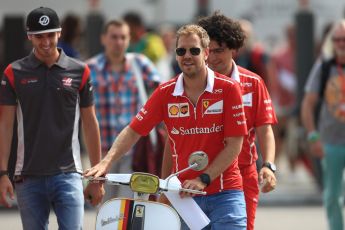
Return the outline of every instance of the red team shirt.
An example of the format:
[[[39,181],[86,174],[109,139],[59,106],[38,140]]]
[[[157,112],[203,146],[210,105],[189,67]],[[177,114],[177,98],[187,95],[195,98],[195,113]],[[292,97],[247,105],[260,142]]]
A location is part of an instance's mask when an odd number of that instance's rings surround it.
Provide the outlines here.
[[[238,159],[240,167],[249,165],[253,164],[257,160],[258,156],[255,144],[255,127],[257,127],[268,124],[276,124],[277,120],[276,115],[273,108],[270,96],[267,90],[263,80],[259,76],[252,72],[237,65],[233,62],[233,69],[231,77],[234,81],[235,80],[240,83],[242,92],[242,96],[248,132],[248,134],[244,137],[242,149]]]
[[[175,172],[188,167],[188,159],[191,153],[200,150],[206,152],[209,158],[209,164],[224,148],[224,137],[243,136],[247,134],[246,124],[240,91],[240,86],[236,81],[208,69],[207,85],[205,90],[198,100],[195,107],[185,93],[183,87],[183,76],[182,74],[158,87],[154,92],[146,104],[132,121],[130,127],[138,133],[142,135],[147,135],[152,128],[163,120],[165,123],[169,137],[170,145],[173,153],[173,171]],[[242,180],[236,158],[228,168],[204,190],[209,194],[216,193],[223,190],[236,189],[242,190]],[[180,174],[179,178],[182,182],[187,179],[193,179],[202,173],[191,170]]]

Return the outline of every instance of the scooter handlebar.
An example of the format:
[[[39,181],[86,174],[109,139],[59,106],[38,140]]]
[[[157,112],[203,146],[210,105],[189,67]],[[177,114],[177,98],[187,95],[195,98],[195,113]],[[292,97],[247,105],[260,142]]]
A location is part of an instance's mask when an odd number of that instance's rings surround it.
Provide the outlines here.
[[[100,177],[94,178],[95,177],[90,177],[86,178],[90,181],[99,182],[105,182],[112,185],[124,185],[128,186],[130,183],[130,179],[132,174],[106,174],[105,177]],[[180,183],[178,183],[175,181],[168,181],[163,179],[159,179],[160,183],[159,184],[159,190],[162,191],[183,192],[184,192],[201,195],[206,195],[206,192],[197,190],[182,188]]]
[[[87,177],[86,179],[92,182],[105,182],[109,184],[116,185],[129,185],[131,176],[133,174],[107,174],[103,177]]]

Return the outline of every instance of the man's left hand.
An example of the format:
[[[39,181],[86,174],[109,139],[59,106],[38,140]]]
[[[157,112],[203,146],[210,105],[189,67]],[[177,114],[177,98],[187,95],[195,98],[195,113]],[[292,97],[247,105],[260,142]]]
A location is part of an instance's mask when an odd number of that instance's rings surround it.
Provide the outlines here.
[[[262,185],[261,190],[261,192],[266,193],[271,191],[275,189],[277,180],[274,174],[269,168],[265,167],[262,167],[259,173],[259,184]]]

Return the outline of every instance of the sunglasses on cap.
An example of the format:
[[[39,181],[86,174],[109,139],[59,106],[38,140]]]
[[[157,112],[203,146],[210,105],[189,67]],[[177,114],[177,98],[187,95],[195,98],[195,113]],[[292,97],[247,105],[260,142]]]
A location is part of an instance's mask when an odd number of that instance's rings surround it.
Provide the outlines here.
[[[198,56],[200,54],[201,50],[200,48],[192,47],[194,48],[190,48],[189,51],[193,56]],[[176,50],[175,51],[178,56],[184,56],[186,54],[187,50],[186,48],[176,48]]]

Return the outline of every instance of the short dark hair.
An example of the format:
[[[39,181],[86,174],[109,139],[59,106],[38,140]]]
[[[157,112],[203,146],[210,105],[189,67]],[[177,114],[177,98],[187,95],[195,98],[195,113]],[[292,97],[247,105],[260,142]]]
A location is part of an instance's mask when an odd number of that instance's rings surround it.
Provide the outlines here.
[[[127,22],[130,26],[144,26],[144,22],[142,17],[138,12],[132,11],[128,11],[130,12],[125,13],[122,18],[123,18],[123,20]]]
[[[61,40],[66,42],[68,43],[72,43],[75,38],[80,35],[79,34],[81,29],[81,24],[80,19],[77,15],[73,14],[67,14],[64,18],[61,25],[62,29]]]
[[[215,41],[220,45],[224,42],[228,48],[237,50],[242,47],[246,38],[245,32],[243,30],[239,22],[225,16],[218,11],[216,11],[213,15],[201,18],[198,20],[198,24],[206,30],[211,40]]]
[[[128,26],[128,25],[125,21],[121,20],[117,20],[113,19],[115,20],[111,20],[107,22],[104,26],[102,30],[102,34],[106,34],[107,33],[110,26],[122,27],[123,26]]]

